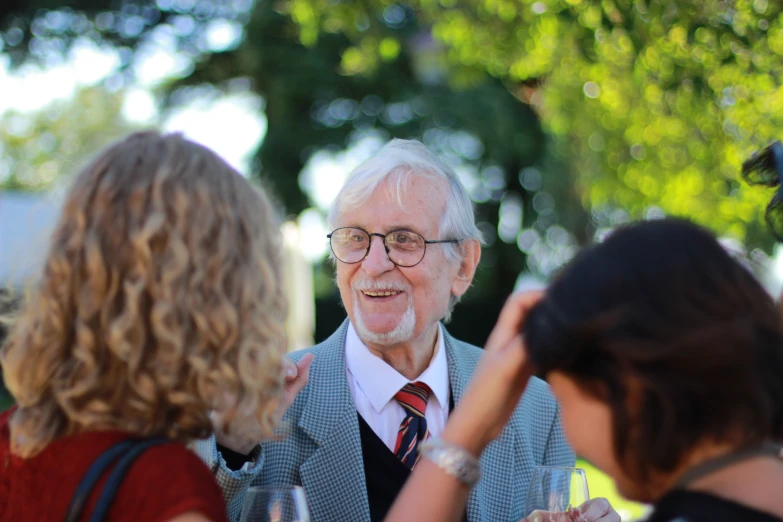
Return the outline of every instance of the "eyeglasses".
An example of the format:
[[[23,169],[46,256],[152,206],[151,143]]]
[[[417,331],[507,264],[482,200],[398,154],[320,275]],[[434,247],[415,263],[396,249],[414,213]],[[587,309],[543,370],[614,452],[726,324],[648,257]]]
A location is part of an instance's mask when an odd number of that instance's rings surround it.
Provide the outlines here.
[[[386,234],[370,233],[361,228],[353,227],[343,227],[335,230],[326,236],[330,241],[331,250],[337,259],[346,264],[354,264],[362,261],[369,254],[372,236],[381,237],[387,254],[391,262],[400,267],[413,267],[421,262],[425,254],[427,245],[440,243],[459,244],[460,240],[456,239],[438,240],[427,240],[419,234],[408,230],[395,230]]]
[[[742,176],[749,185],[772,187],[780,186],[783,179],[783,143],[776,141],[759,153],[756,154],[742,164]],[[765,220],[770,230],[779,241],[783,242],[783,186],[776,191],[765,212]]]

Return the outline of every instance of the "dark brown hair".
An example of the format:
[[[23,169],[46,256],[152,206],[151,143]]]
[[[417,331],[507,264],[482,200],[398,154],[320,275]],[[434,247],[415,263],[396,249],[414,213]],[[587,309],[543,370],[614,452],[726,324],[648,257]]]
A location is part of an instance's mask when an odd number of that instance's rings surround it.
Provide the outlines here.
[[[607,403],[613,412],[614,452],[628,477],[644,482],[654,473],[670,473],[682,464],[683,457],[698,443],[708,440],[744,447],[780,437],[783,426],[783,336],[780,319],[772,299],[746,267],[732,257],[709,232],[688,222],[671,219],[633,224],[616,231],[603,243],[585,250],[553,281],[541,303],[532,311],[524,327],[530,358],[542,373],[558,370],[574,378],[586,392]]]

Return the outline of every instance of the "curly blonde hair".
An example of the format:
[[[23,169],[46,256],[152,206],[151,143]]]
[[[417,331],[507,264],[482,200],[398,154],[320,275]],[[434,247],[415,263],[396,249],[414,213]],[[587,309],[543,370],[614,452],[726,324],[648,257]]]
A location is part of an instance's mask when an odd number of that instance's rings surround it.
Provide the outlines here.
[[[91,429],[118,429],[149,436],[162,435],[183,442],[211,434],[210,409],[220,409],[227,426],[236,415],[255,414],[263,430],[270,435],[275,427],[275,411],[283,386],[282,358],[285,351],[284,327],[285,301],[281,289],[280,239],[275,215],[267,198],[213,152],[178,135],[138,132],[103,151],[78,177],[68,195],[39,281],[14,324],[0,356],[6,385],[19,404],[10,421],[13,453],[29,458],[60,437]]]

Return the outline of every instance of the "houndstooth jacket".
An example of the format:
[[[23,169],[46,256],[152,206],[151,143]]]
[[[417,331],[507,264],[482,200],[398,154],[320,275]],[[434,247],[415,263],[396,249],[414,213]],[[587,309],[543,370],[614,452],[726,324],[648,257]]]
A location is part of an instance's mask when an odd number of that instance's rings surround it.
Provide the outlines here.
[[[298,396],[284,418],[292,432],[282,440],[262,444],[259,458],[238,471],[230,471],[216,449],[214,437],[195,443],[194,449],[213,471],[226,499],[229,519],[238,521],[247,487],[279,484],[300,485],[304,487],[314,522],[369,522],[370,516],[357,414],[348,382],[344,349],[348,320],[324,342],[312,348],[293,353],[292,357],[297,360],[307,353],[315,353],[309,383]],[[467,509],[469,521],[518,521],[523,518],[526,491],[535,465],[574,466],[574,454],[564,439],[557,405],[546,384],[534,378],[529,384],[518,407],[500,437],[488,446],[481,458],[482,477],[470,495]],[[459,402],[482,354],[481,349],[457,340],[446,333],[445,338],[450,385],[455,402]]]

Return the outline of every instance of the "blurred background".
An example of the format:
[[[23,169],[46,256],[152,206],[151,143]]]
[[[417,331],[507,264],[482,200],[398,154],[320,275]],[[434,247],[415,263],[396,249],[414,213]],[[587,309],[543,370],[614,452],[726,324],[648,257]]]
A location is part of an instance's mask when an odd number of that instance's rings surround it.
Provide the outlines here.
[[[132,130],[151,127],[180,132],[216,150],[242,173],[273,192],[285,219],[286,283],[292,302],[289,330],[292,350],[324,339],[344,318],[327,256],[325,212],[347,174],[392,137],[420,139],[455,167],[476,204],[480,226],[488,241],[474,287],[456,309],[449,331],[463,340],[482,345],[506,296],[515,288],[539,287],[581,247],[628,220],[680,215],[711,227],[737,255],[744,258],[775,295],[781,290],[783,255],[761,222],[769,191],[741,185],[738,166],[751,152],[780,137],[783,112],[783,6],[768,0],[424,0],[417,1],[355,0],[5,0],[0,7],[0,289],[17,297],[36,274],[70,174],[102,146]],[[591,476],[591,487],[606,495],[604,478]],[[626,506],[628,517],[640,514],[639,506]]]

